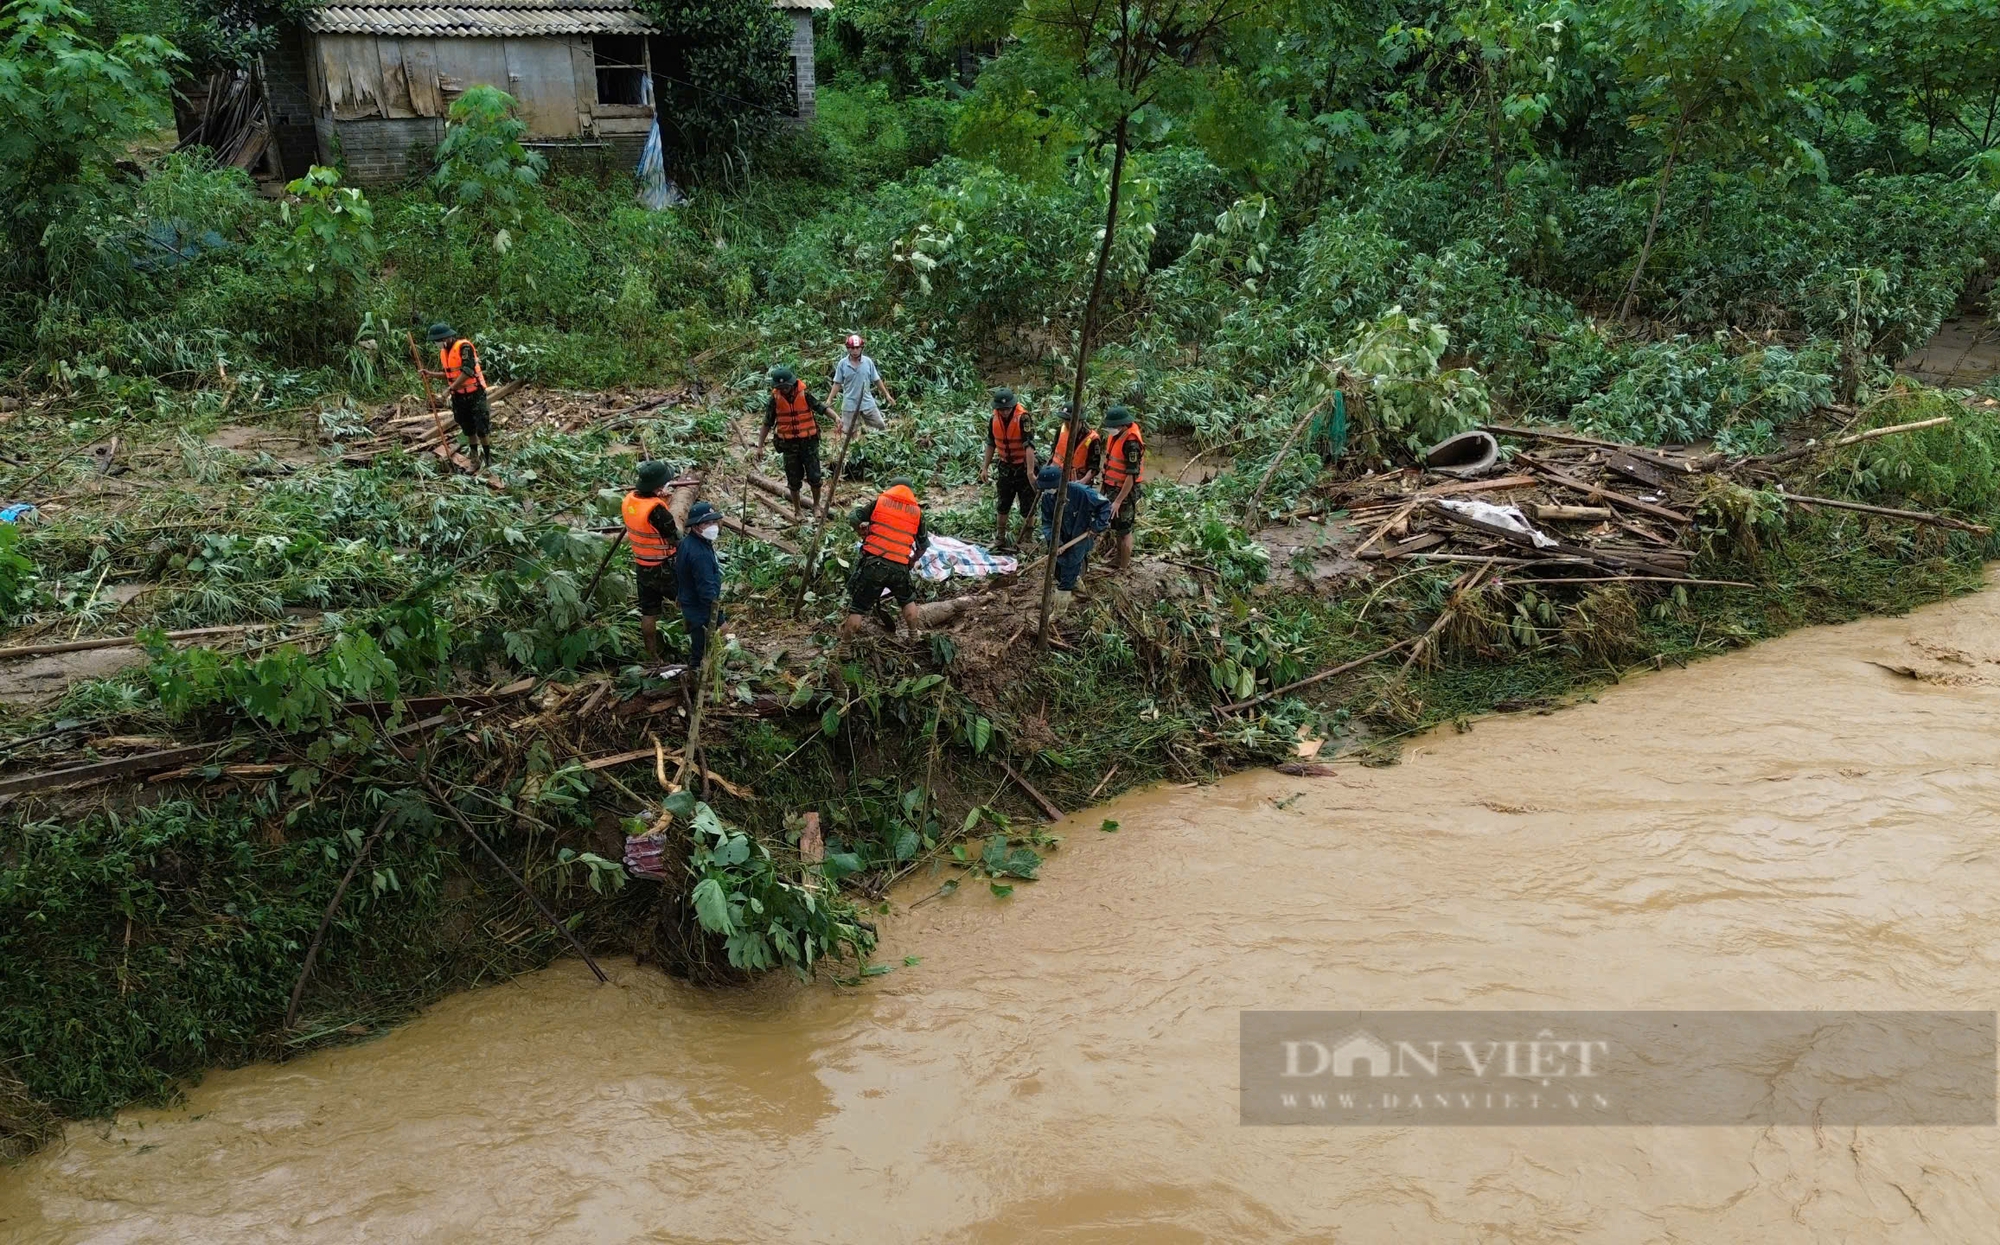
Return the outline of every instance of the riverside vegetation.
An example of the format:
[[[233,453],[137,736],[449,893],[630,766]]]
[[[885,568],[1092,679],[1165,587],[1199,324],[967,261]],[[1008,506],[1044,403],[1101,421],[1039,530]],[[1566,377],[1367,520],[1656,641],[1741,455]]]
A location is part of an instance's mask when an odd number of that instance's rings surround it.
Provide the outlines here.
[[[38,502],[37,521],[0,525],[0,612],[15,644],[140,633],[144,659],[8,705],[9,774],[183,742],[212,747],[170,781],[22,793],[0,808],[0,1125],[17,1151],[49,1137],[55,1121],[164,1097],[203,1067],[288,1054],[377,1029],[442,993],[543,964],[568,947],[470,836],[476,829],[585,947],[639,953],[704,981],[780,967],[861,978],[889,883],[932,862],[1001,903],[1052,846],[1008,766],[1067,809],[1162,776],[1188,780],[1292,755],[1301,737],[1386,760],[1401,736],[1496,709],[1554,704],[1626,672],[1976,587],[1990,536],[1788,503],[1765,482],[1715,483],[1695,515],[1696,575],[1753,587],[1507,585],[1459,609],[1450,565],[1315,580],[1273,560],[1258,531],[1286,523],[1329,483],[1402,467],[1421,446],[1491,419],[1754,456],[1806,437],[1950,417],[1950,422],[1802,459],[1795,491],[1994,524],[2000,392],[1936,392],[1891,371],[1950,316],[1986,316],[2000,234],[2000,3],[1765,0],[1469,0],[1108,5],[1093,28],[1059,5],[845,0],[825,20],[819,121],[801,130],[712,106],[767,71],[775,44],[760,1],[654,7],[724,43],[679,171],[692,202],[659,214],[636,206],[629,171],[532,156],[503,94],[468,90],[428,175],[370,195],[319,168],[274,200],[198,151],[160,155],[174,76],[255,52],[236,11],[189,0],[91,5],[15,0],[0,17],[0,299],[7,408],[1,502]],[[839,556],[808,585],[801,556],[726,539],[730,630],[704,734],[705,802],[660,791],[686,722],[650,709],[627,573],[590,585],[608,521],[639,457],[738,474],[771,363],[817,369],[858,328],[901,399],[890,431],[855,443],[843,498],[897,474],[915,478],[936,530],[978,539],[993,529],[990,494],[975,488],[988,384],[1009,381],[1043,421],[1079,385],[1092,413],[1117,400],[1224,471],[1205,483],[1148,485],[1134,577],[1089,592],[1049,652],[1013,629],[836,647]],[[442,315],[476,339],[489,378],[599,416],[501,427],[492,483],[402,449],[355,455],[388,404],[418,391],[402,335]],[[1421,655],[1223,717],[1214,708],[1436,629]],[[686,836],[674,885],[628,881],[617,847],[667,809]],[[1337,385],[1360,398],[1341,461],[1280,448]],[[292,993],[330,898],[351,873],[294,1019]],[[823,819],[825,863],[801,861],[802,811]],[[587,768],[660,739],[660,767]],[[257,624],[272,630],[174,643],[169,631]],[[430,707],[534,678],[529,692]]]

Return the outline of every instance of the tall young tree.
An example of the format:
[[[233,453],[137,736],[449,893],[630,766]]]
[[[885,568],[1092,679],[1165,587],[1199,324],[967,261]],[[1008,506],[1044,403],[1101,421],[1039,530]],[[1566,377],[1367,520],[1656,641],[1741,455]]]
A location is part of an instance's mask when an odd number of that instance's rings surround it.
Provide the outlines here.
[[[1660,161],[1646,233],[1621,304],[1620,319],[1631,317],[1677,163],[1692,155],[1718,160],[1750,154],[1767,166],[1781,162],[1785,151],[1809,150],[1787,129],[1798,110],[1797,92],[1824,53],[1827,31],[1803,0],[1605,0],[1592,14],[1598,52],[1616,66],[1630,112],[1628,125],[1658,145]]]
[[[1105,213],[1091,284],[1080,325],[1068,417],[1071,443],[1083,433],[1088,367],[1103,313],[1106,283],[1120,220],[1127,161],[1136,139],[1201,113],[1213,75],[1226,71],[1223,53],[1230,39],[1253,28],[1271,0],[1026,0],[1011,11],[975,2],[953,11],[948,0],[940,0],[934,11],[991,32],[1006,28],[1011,38],[970,108],[975,128],[983,118],[990,128],[970,134],[975,151],[983,145],[1003,163],[1018,167],[1062,158],[1069,138],[1079,139],[1089,152],[1111,147]],[[1045,567],[1038,643],[1046,648],[1054,596],[1055,560],[1052,548]],[[1056,491],[1053,534],[1059,542],[1067,489]]]

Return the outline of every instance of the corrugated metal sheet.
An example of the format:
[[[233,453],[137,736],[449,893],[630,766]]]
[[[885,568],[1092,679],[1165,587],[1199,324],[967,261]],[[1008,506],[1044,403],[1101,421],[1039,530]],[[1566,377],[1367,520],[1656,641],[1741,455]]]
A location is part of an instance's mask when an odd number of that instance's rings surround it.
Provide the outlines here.
[[[771,0],[771,7],[783,10],[830,11],[835,7],[834,0]]]
[[[377,0],[360,0],[308,11],[304,22],[315,33],[368,34],[409,37],[534,37],[574,34],[643,34],[655,32],[643,13],[628,3],[577,4],[576,0],[470,0],[450,5],[392,4]]]

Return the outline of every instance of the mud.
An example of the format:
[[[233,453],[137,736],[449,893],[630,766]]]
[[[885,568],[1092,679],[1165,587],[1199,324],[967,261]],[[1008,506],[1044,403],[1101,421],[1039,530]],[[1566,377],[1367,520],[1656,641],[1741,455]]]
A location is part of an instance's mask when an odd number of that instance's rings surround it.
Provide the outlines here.
[[[1975,317],[1965,317],[1944,322],[1934,338],[1898,364],[1898,370],[1929,384],[1947,388],[1978,388],[2000,372],[2000,328]]]
[[[1251,774],[1207,788],[1157,787],[1071,818],[1041,880],[998,900],[978,885],[911,910],[949,871],[912,879],[885,925],[887,975],[854,990],[776,982],[746,993],[702,993],[627,964],[602,988],[574,964],[445,1003],[374,1043],[210,1077],[180,1108],[73,1127],[61,1146],[0,1178],[0,1239],[23,1242],[646,1241],[1406,1241],[1971,1242],[2000,1240],[2000,1130],[1923,1128],[1243,1128],[1236,1123],[1240,1008],[1991,1008],[2000,954],[2000,762],[2000,591],[1894,618],[1805,632],[1689,669],[1635,679],[1571,711],[1490,720],[1410,746],[1401,765],[1311,778]]]

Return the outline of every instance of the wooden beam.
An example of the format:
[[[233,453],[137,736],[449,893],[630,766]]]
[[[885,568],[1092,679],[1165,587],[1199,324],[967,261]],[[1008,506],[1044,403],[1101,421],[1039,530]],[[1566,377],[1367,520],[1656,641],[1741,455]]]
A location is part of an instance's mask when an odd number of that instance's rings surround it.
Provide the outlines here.
[[[112,760],[97,762],[50,771],[0,778],[0,794],[14,794],[78,784],[92,783],[145,775],[183,765],[208,753],[214,745],[203,744],[169,749]]]

